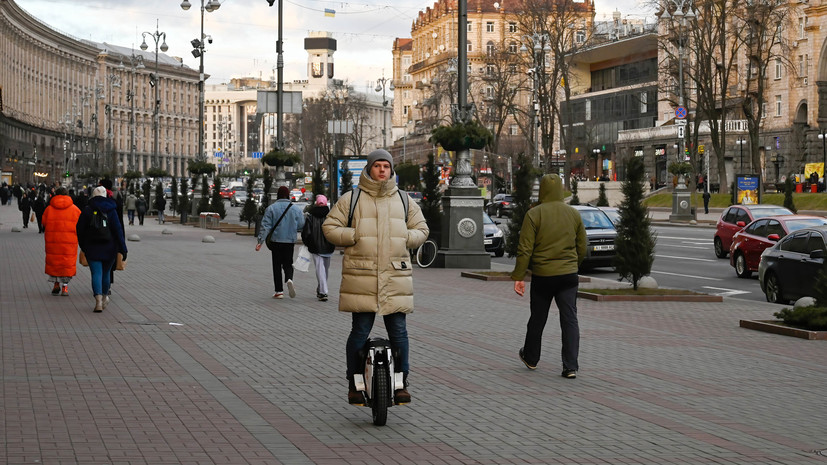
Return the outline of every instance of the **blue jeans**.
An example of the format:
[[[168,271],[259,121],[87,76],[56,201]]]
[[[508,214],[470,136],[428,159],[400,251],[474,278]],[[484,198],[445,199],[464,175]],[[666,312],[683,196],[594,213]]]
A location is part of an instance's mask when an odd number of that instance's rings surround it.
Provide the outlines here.
[[[564,370],[578,370],[579,339],[580,340],[576,301],[579,282],[577,274],[569,274],[551,277],[532,275],[530,289],[530,303],[531,315],[528,322],[523,351],[525,361],[535,366],[540,358],[543,331],[546,324],[551,303],[555,299],[559,312],[559,316],[562,335],[562,362]]]
[[[347,372],[347,379],[351,380],[353,374],[362,372],[364,367],[359,352],[365,345],[368,339],[377,314],[373,312],[352,313],[352,328],[346,344]],[[409,370],[409,343],[406,325],[406,313],[394,313],[383,317],[388,336],[394,353],[395,371],[407,374]]]
[[[96,261],[90,260],[88,261],[91,274],[92,287],[94,295],[108,295],[111,282],[111,271],[115,263],[115,259],[107,261]]]

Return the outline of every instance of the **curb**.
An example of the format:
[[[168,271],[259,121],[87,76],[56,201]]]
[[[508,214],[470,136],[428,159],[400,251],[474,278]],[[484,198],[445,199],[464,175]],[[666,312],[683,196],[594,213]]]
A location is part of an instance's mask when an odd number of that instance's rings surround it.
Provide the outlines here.
[[[607,295],[592,293],[585,291],[578,291],[578,297],[594,301],[603,302],[607,301],[624,302],[632,301],[651,302],[719,302],[723,302],[723,296],[701,294],[695,295]]]
[[[778,320],[740,320],[739,326],[746,329],[761,331],[774,334],[800,338],[810,340],[827,340],[827,331],[813,331],[790,327],[783,324]]]

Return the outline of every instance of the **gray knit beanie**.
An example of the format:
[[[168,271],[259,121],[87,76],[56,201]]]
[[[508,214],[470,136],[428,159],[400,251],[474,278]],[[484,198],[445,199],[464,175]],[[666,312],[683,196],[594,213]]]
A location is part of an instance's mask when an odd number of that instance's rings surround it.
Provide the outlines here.
[[[365,169],[369,175],[372,166],[375,161],[381,160],[389,162],[393,173],[394,167],[393,158],[391,154],[387,151],[383,149],[376,149],[369,154],[367,159],[367,163]]]

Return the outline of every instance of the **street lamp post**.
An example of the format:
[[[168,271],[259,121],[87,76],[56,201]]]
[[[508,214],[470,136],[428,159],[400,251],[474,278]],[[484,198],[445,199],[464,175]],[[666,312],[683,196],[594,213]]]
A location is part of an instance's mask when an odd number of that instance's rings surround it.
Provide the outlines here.
[[[205,161],[204,142],[204,112],[205,90],[204,63],[204,55],[205,51],[204,40],[207,39],[212,44],[212,37],[204,35],[204,12],[211,12],[217,10],[221,5],[218,0],[210,0],[205,4],[205,0],[201,0],[200,17],[200,37],[191,41],[193,48],[192,53],[194,57],[199,58],[199,108],[198,131],[198,152],[196,156],[196,160],[201,161]],[[192,4],[187,0],[183,0],[180,5],[183,10],[189,10]]]
[[[598,157],[601,152],[601,149],[595,148],[593,150],[592,148],[593,157],[595,161],[595,170],[594,175],[595,173],[595,178],[598,178],[598,170],[597,161]]]
[[[112,109],[114,88],[121,88],[121,80],[119,76],[111,72],[107,77],[107,81],[109,85],[108,96],[108,102],[105,106],[105,115],[107,119],[107,132],[106,149],[107,159],[113,162],[112,170],[113,175],[117,173],[117,165],[114,147],[114,137],[112,127]],[[107,162],[103,164],[106,166]]]
[[[746,142],[747,142],[744,138],[740,137],[736,140],[736,144],[739,146],[740,150],[740,157],[739,168],[742,172],[743,170],[743,147]]]
[[[146,51],[148,47],[146,40],[147,35],[155,41],[155,73],[150,75],[150,85],[155,89],[155,93],[153,116],[153,145],[152,164],[157,163],[159,155],[159,122],[160,100],[159,87],[160,87],[159,64],[159,51],[166,52],[168,47],[165,41],[167,33],[158,31],[158,21],[156,18],[156,30],[154,33],[150,32],[143,32],[142,35],[143,40],[140,46],[141,50]]]
[[[524,37],[532,42],[534,67],[526,71],[533,81],[531,106],[529,112],[531,123],[531,141],[533,156],[533,163],[535,167],[539,167],[540,161],[539,138],[537,132],[540,125],[538,115],[540,108],[538,95],[542,72],[545,66],[544,62],[545,54],[551,51],[549,35],[545,33],[536,33]],[[520,49],[521,53],[526,53],[529,49],[523,44]]]
[[[693,0],[667,0],[667,5],[662,14],[660,19],[669,20],[675,18],[679,23],[679,29],[677,33],[678,49],[678,83],[679,87],[678,106],[685,109],[684,90],[684,80],[683,65],[685,48],[684,45],[685,40],[684,35],[687,21],[692,21],[696,19],[696,15],[694,11]],[[683,149],[685,142],[683,137],[679,139],[681,145],[680,149]],[[674,10],[670,15],[668,4],[675,6]]]
[[[386,97],[386,88],[391,91],[395,89],[391,78],[387,78],[383,76],[377,80],[377,85],[375,89],[376,92],[382,91],[382,100],[383,112],[382,110],[383,127],[382,131],[383,137],[383,148],[387,149],[387,115],[386,113],[389,102]]]
[[[145,69],[143,60],[143,56],[132,53],[129,57],[131,73],[129,87],[127,90],[127,100],[130,104],[130,117],[129,121],[130,139],[129,159],[128,164],[128,170],[132,171],[136,169],[135,165],[136,151],[135,102],[135,94],[134,87],[136,70]],[[124,68],[123,61],[119,66],[120,70]]]

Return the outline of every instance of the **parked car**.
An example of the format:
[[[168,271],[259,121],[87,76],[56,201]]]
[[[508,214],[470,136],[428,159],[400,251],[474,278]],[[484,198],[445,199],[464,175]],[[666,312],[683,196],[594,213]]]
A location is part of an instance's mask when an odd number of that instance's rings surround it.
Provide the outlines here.
[[[488,204],[486,212],[491,216],[501,217],[505,214],[510,216],[513,208],[513,197],[509,194],[504,194],[496,194],[490,203]]]
[[[719,258],[725,258],[729,253],[732,241],[732,237],[745,226],[756,219],[773,216],[786,215],[791,215],[794,213],[786,208],[780,206],[772,205],[759,204],[757,205],[734,205],[724,210],[716,225],[716,231],[714,237],[714,247],[715,255]]]
[[[616,227],[620,220],[619,208],[615,207],[608,207],[603,206],[599,207],[596,207],[605,213]]]
[[[233,193],[230,200],[231,206],[237,206],[242,205],[247,201],[248,195],[246,189],[241,188],[237,188]]]
[[[576,209],[580,214],[586,230],[587,240],[587,255],[580,268],[603,267],[611,267],[616,254],[615,249],[615,241],[617,233],[614,225],[608,216],[602,211],[596,207],[584,205],[571,206]]]
[[[294,202],[298,201],[303,200],[303,192],[299,189],[292,189],[290,193],[290,200]]]
[[[815,216],[796,215],[781,216],[757,219],[738,232],[733,237],[730,252],[730,263],[735,269],[737,276],[743,278],[749,278],[752,272],[757,271],[762,252],[790,233],[805,228],[827,225],[827,218]]]
[[[825,244],[827,240],[827,226],[820,226],[813,228],[807,228],[792,232],[771,247],[765,250],[761,257],[758,270],[759,282],[767,301],[784,304],[804,296],[814,296],[813,288],[816,281],[816,277],[822,268],[827,251]]]
[[[423,194],[421,192],[415,191],[409,191],[408,194],[411,198],[415,202],[420,205],[423,198]]]
[[[490,253],[494,253],[495,257],[502,257],[504,253],[505,240],[503,231],[499,227],[500,222],[492,220],[489,215],[483,212],[483,222],[484,244],[485,250]]]

